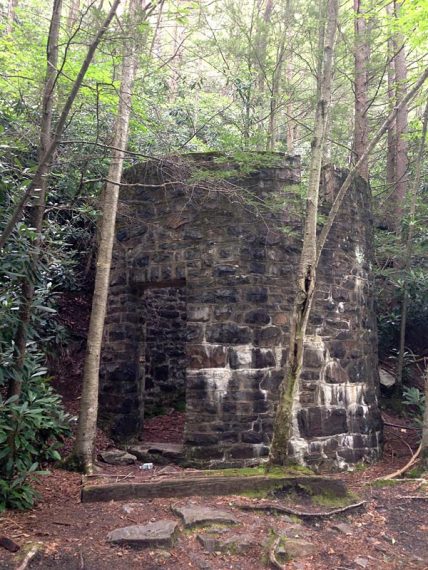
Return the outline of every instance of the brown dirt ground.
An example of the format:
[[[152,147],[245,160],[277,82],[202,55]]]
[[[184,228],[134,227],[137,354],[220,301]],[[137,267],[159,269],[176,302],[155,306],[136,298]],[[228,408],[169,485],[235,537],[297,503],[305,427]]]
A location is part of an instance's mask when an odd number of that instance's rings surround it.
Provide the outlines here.
[[[10,511],[0,516],[0,534],[13,540],[21,546],[34,541],[43,543],[43,549],[29,565],[29,569],[100,570],[110,569],[117,570],[149,569],[252,570],[270,568],[267,560],[268,544],[273,532],[291,532],[315,544],[317,549],[316,555],[291,561],[285,567],[297,570],[358,570],[362,568],[381,570],[428,569],[428,493],[419,481],[402,481],[393,486],[378,488],[372,484],[375,478],[388,473],[405,464],[415,443],[414,430],[386,425],[385,455],[382,461],[358,471],[331,475],[345,480],[351,491],[367,501],[364,508],[327,519],[304,520],[296,527],[296,521],[291,522],[284,516],[258,512],[243,512],[232,505],[238,502],[257,504],[266,500],[237,497],[201,497],[84,504],[80,503],[81,475],[52,468],[51,475],[40,478],[36,484],[41,497],[37,506],[30,512]],[[262,544],[256,545],[246,555],[206,553],[196,538],[199,531],[182,531],[174,547],[170,551],[154,549],[137,550],[109,545],[106,540],[108,532],[116,528],[167,518],[177,518],[170,512],[173,504],[185,505],[192,504],[231,509],[241,522],[233,533],[254,534]],[[151,477],[158,479],[166,476],[164,467],[155,467],[154,472],[141,471],[138,466],[118,467],[103,465],[102,471],[110,475],[110,481],[132,478],[132,482]],[[20,553],[13,554],[0,547],[0,570],[19,568]],[[295,496],[281,501],[306,511],[311,507],[305,498]],[[352,536],[346,535],[332,528],[337,522],[345,522],[352,527]],[[98,444],[99,449],[106,447],[109,441],[99,433]],[[385,415],[386,422],[404,425],[403,420]]]

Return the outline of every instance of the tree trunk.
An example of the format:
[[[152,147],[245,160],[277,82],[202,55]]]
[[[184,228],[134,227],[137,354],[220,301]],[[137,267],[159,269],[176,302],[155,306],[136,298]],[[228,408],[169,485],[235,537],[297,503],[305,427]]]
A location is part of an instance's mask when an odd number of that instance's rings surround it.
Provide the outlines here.
[[[67,18],[67,30],[71,30],[76,22],[78,13],[80,8],[80,0],[71,0],[70,2],[68,15]]]
[[[354,51],[355,73],[355,114],[352,164],[356,163],[364,153],[368,143],[368,119],[367,115],[368,99],[368,65],[370,54],[370,50],[368,38],[368,29],[367,22],[361,4],[362,0],[354,0],[354,10],[355,14],[354,27],[355,32]],[[368,180],[368,160],[365,160],[359,169],[359,174],[366,180]]]
[[[394,120],[389,127],[387,135],[387,147],[386,170],[387,195],[389,196],[394,194],[396,175],[396,121]],[[395,83],[394,54],[394,47],[392,38],[388,38],[388,60],[387,77],[388,87],[387,91],[388,103],[389,112],[394,108],[395,96],[395,91],[394,87]],[[388,229],[391,229],[394,225],[393,214],[386,214],[385,219]],[[387,7],[388,13],[390,13],[389,7]]]
[[[318,94],[311,154],[303,244],[297,276],[297,290],[291,320],[289,350],[284,379],[280,388],[280,394],[275,421],[271,452],[270,463],[283,464],[287,461],[287,450],[291,432],[294,396],[297,386],[303,361],[304,342],[315,282],[317,248],[316,237],[319,190],[328,113],[331,100],[331,92],[333,69],[333,56],[338,14],[338,0],[327,0],[321,6],[319,34],[321,48],[317,90]]]
[[[396,155],[395,186],[394,191],[395,197],[394,201],[395,209],[394,213],[395,217],[395,229],[398,236],[401,232],[401,228],[403,215],[403,210],[408,184],[408,144],[407,140],[408,122],[408,108],[404,105],[397,114],[396,119],[395,145]],[[395,34],[394,39],[395,56],[394,60],[395,70],[395,102],[401,100],[407,92],[407,68],[405,47],[403,37],[399,34]],[[401,6],[395,2],[395,15]]]
[[[291,27],[292,4],[292,0],[286,0],[284,16],[285,26],[286,26],[281,43],[277,51],[277,56],[274,69],[272,75],[271,98],[267,140],[267,150],[274,151],[278,136],[277,120],[280,89],[285,57],[287,51],[287,68],[286,77],[288,82],[292,72],[292,50],[290,49],[291,37],[290,31]],[[291,114],[291,98],[288,98],[288,102],[286,107],[287,111],[287,152],[291,155],[293,151],[289,145],[289,133],[293,129],[292,124],[289,118]]]
[[[85,58],[60,115],[56,128],[51,141],[45,153],[39,161],[37,169],[32,179],[15,209],[11,217],[3,230],[0,237],[0,250],[4,247],[10,236],[16,224],[21,217],[25,207],[30,199],[39,189],[43,183],[43,179],[49,170],[48,166],[52,159],[60,141],[70,112],[73,104],[87,71],[100,42],[111,22],[121,1],[122,0],[114,0],[109,12],[107,16],[89,47]]]
[[[8,388],[8,396],[20,395],[22,387],[22,375],[25,361],[29,327],[35,290],[34,280],[37,274],[37,268],[40,256],[40,250],[42,238],[42,228],[48,182],[48,176],[50,169],[50,162],[45,162],[40,171],[40,183],[37,194],[37,203],[31,208],[30,219],[30,226],[36,230],[36,239],[35,248],[30,260],[30,266],[27,277],[24,278],[22,285],[22,295],[19,324],[15,341],[16,351],[16,375],[10,382]],[[51,143],[52,117],[55,85],[57,76],[58,50],[62,4],[62,0],[54,0],[53,9],[50,25],[47,48],[47,64],[42,103],[42,111],[38,155],[39,165]]]
[[[108,174],[108,182],[103,194],[102,215],[99,248],[96,267],[95,287],[89,329],[83,379],[83,384],[78,431],[72,458],[85,472],[90,473],[93,469],[93,453],[98,411],[99,366],[108,292],[111,263],[119,189],[123,169],[124,153],[126,149],[131,108],[132,89],[137,67],[137,54],[135,38],[131,37],[129,41],[125,43],[122,67],[118,109],[114,132],[113,155]],[[131,0],[129,10],[129,20],[135,24],[135,18],[139,4],[137,0]]]
[[[415,175],[412,186],[410,190],[410,204],[409,221],[403,258],[401,264],[403,272],[402,299],[400,325],[400,339],[397,370],[397,384],[400,390],[402,385],[404,358],[406,328],[409,297],[408,291],[409,281],[408,277],[411,264],[413,249],[413,244],[417,199],[421,183],[421,177],[425,156],[426,139],[428,127],[428,101],[427,101],[423,117],[422,133],[416,160],[416,166]]]
[[[16,9],[18,5],[18,0],[9,0],[8,5],[7,13],[7,17],[6,34],[11,34],[15,23],[16,17]]]

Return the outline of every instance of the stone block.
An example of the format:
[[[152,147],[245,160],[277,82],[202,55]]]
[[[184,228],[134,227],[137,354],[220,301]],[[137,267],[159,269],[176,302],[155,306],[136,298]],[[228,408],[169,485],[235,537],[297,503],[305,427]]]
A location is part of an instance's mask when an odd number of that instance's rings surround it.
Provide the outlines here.
[[[271,320],[268,312],[264,309],[259,308],[247,312],[244,317],[245,323],[250,324],[261,325],[265,325],[269,324]]]
[[[188,365],[190,369],[213,368],[222,368],[226,366],[227,352],[227,348],[220,345],[215,345],[203,344],[201,345],[193,345],[191,349],[188,352]]]
[[[206,338],[208,342],[227,344],[246,344],[250,342],[251,338],[251,328],[240,326],[234,323],[222,323],[220,324],[207,325]]]
[[[301,409],[298,413],[298,422],[300,433],[305,437],[322,437],[348,432],[347,425],[346,410],[343,408],[331,408],[311,407],[306,409]]]

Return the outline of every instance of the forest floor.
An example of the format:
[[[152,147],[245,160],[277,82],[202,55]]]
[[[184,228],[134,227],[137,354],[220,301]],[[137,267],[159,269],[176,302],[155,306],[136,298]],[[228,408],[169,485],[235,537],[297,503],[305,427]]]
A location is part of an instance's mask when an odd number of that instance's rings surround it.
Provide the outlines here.
[[[268,559],[276,536],[297,541],[293,558],[283,568],[298,570],[371,570],[428,570],[428,489],[421,479],[397,480],[387,485],[375,481],[405,465],[417,446],[417,433],[408,419],[384,412],[385,430],[384,454],[380,462],[367,466],[360,466],[353,472],[329,474],[330,478],[343,479],[356,501],[365,500],[363,507],[326,518],[301,518],[256,511],[244,511],[236,505],[259,506],[273,500],[239,496],[179,498],[81,503],[82,475],[54,468],[35,483],[41,497],[34,509],[25,512],[9,511],[0,515],[0,570],[34,569],[83,570],[185,569],[206,570],[261,570],[274,567]],[[77,414],[79,402],[79,379],[81,375],[87,309],[79,298],[64,300],[72,306],[67,318],[76,322],[65,322],[74,332],[74,349],[61,355],[61,365],[57,373],[56,386],[63,395],[67,409],[73,414]],[[166,519],[180,522],[180,529],[174,546],[169,548],[147,548],[138,550],[109,543],[107,537],[112,530],[132,525],[139,525]],[[208,535],[213,528],[186,529],[171,508],[179,506],[208,507],[229,511],[239,522],[233,526],[217,528],[217,537],[222,544],[233,538],[234,546],[228,553],[214,547],[214,552],[207,552],[197,535]],[[182,434],[184,415],[175,411],[146,422],[146,441],[180,443]],[[154,471],[144,471],[137,465],[119,467],[100,463],[101,468],[111,481],[137,482],[149,479],[160,480],[165,477],[165,466],[155,466]],[[315,505],[308,497],[295,494],[275,499],[276,503],[307,512],[329,511],[334,505]],[[108,448],[112,443],[100,430],[97,437],[97,452]],[[1,537],[6,537],[21,548],[14,554],[2,547]],[[23,563],[26,551],[36,545],[38,552],[28,563]],[[169,471],[184,471],[183,476],[195,473],[171,465]],[[65,452],[71,448],[71,439],[65,443]]]
[[[81,475],[53,468],[51,474],[40,478],[36,484],[41,497],[36,507],[28,512],[9,511],[0,516],[0,536],[7,537],[21,547],[15,555],[0,546],[0,570],[19,569],[26,550],[36,543],[40,544],[38,553],[28,564],[28,569],[101,570],[166,569],[227,570],[252,570],[270,568],[269,552],[275,536],[285,536],[297,540],[298,552],[284,567],[296,570],[369,570],[428,569],[428,489],[420,479],[397,480],[384,487],[374,480],[390,473],[406,463],[416,443],[415,431],[406,427],[405,420],[384,414],[386,439],[383,459],[375,464],[359,468],[353,472],[330,474],[329,477],[342,479],[354,496],[367,502],[361,508],[327,518],[301,518],[256,511],[244,512],[237,505],[261,506],[268,500],[238,496],[139,500],[115,502],[80,503]],[[197,536],[211,532],[213,528],[181,529],[173,548],[148,548],[141,550],[109,544],[107,534],[116,528],[168,519],[181,522],[171,510],[173,506],[200,506],[226,510],[239,520],[233,528],[219,528],[217,537],[224,541],[232,537],[236,544],[231,552],[206,552]],[[158,480],[165,476],[165,467],[157,467],[152,471],[142,471],[138,465],[114,466],[100,463],[109,480],[137,482],[149,479]],[[299,511],[319,512],[331,510],[335,505],[313,505],[308,497],[292,495],[275,501]],[[156,438],[156,426],[168,439],[168,425],[171,425],[171,438],[177,437],[179,417],[175,413],[152,421],[151,436]],[[97,441],[99,451],[109,446],[109,440],[100,431]],[[171,466],[170,471],[182,469]]]

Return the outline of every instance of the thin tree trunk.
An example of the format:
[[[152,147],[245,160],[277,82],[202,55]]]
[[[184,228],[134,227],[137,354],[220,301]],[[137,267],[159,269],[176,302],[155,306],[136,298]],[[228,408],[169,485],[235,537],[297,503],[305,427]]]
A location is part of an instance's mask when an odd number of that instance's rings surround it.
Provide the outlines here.
[[[36,239],[35,248],[30,259],[30,267],[27,275],[24,279],[22,285],[22,295],[19,324],[15,341],[16,351],[16,375],[11,380],[8,387],[8,396],[20,395],[22,387],[22,375],[25,361],[29,327],[31,316],[31,309],[35,291],[35,285],[34,281],[37,277],[37,268],[40,256],[40,250],[42,238],[42,228],[50,166],[50,162],[45,162],[41,171],[40,187],[37,193],[37,204],[32,207],[30,215],[30,226],[36,229]],[[39,161],[41,161],[51,143],[52,117],[55,85],[57,76],[58,50],[62,4],[62,0],[54,0],[53,9],[48,37],[47,52],[47,64],[42,103],[42,111],[38,157]]]
[[[18,0],[9,0],[8,4],[7,17],[6,34],[10,34],[12,33],[16,18],[16,9],[18,5]]]
[[[71,30],[76,22],[78,13],[80,8],[80,0],[70,0],[69,10],[67,20],[67,30]]]
[[[396,121],[394,120],[390,125],[388,129],[387,138],[386,179],[388,194],[388,196],[393,195],[395,191],[396,173]],[[392,38],[388,38],[388,64],[387,75],[388,87],[387,91],[388,103],[389,112],[394,108],[395,96],[395,84],[394,53],[394,48]],[[394,226],[393,213],[386,216],[387,227],[390,229]]]
[[[304,325],[308,322],[310,310],[315,290],[315,275],[325,243],[344,198],[352,183],[357,176],[359,167],[371,154],[375,147],[394,121],[401,107],[408,105],[428,78],[428,67],[427,67],[412,88],[390,113],[369,144],[365,152],[351,170],[338,192],[335,198],[326,221],[320,233],[316,249],[316,262],[305,283],[305,289],[301,289],[300,272],[299,270],[299,283],[291,325],[289,354],[286,366],[285,375],[280,388],[280,397],[274,424],[274,431],[270,459],[270,464],[284,464],[287,460],[288,444],[291,434],[293,414],[293,399],[303,360],[303,346],[304,338],[301,333]]]
[[[396,122],[395,142],[396,158],[394,203],[395,227],[397,235],[400,235],[402,222],[404,202],[407,193],[408,179],[408,144],[407,140],[408,122],[408,110],[407,106],[403,106],[397,113]],[[395,71],[395,101],[401,100],[406,93],[407,89],[407,70],[406,55],[403,37],[397,33],[394,37],[394,45],[396,54],[394,59]],[[396,14],[399,9],[399,5],[395,2]]]
[[[407,315],[409,299],[408,288],[409,284],[409,280],[408,276],[411,264],[413,249],[413,242],[415,223],[415,219],[417,200],[421,182],[422,167],[424,163],[426,142],[428,123],[428,101],[427,101],[423,117],[422,133],[416,160],[416,168],[415,175],[412,186],[410,190],[410,207],[408,228],[404,254],[402,262],[403,278],[400,329],[400,339],[397,369],[397,382],[399,389],[402,385],[404,358]]]
[[[277,59],[272,76],[272,81],[269,120],[267,142],[267,150],[274,151],[278,135],[277,120],[280,88],[285,58],[287,50],[287,71],[286,76],[288,81],[291,74],[292,68],[291,64],[292,54],[290,47],[290,37],[292,6],[292,0],[286,0],[284,19],[286,27],[284,32],[284,36],[277,52]],[[287,118],[287,153],[292,154],[293,150],[290,150],[289,143],[289,133],[292,128],[290,120]],[[292,98],[288,98],[287,113],[291,114],[290,104]]]
[[[367,115],[368,97],[368,64],[370,55],[370,51],[368,39],[368,30],[367,21],[361,6],[361,0],[354,0],[354,10],[355,14],[354,27],[355,33],[354,50],[355,72],[355,114],[352,164],[358,161],[363,154],[368,144],[368,119]],[[365,160],[359,169],[359,174],[366,180],[368,180],[368,160]]]
[[[16,224],[21,217],[25,207],[31,198],[39,189],[43,183],[43,179],[46,175],[46,167],[51,161],[60,141],[70,112],[75,99],[98,46],[112,20],[121,1],[122,0],[114,0],[114,1],[107,16],[89,47],[85,58],[60,115],[56,128],[51,141],[44,155],[40,160],[36,171],[32,180],[29,184],[21,199],[18,203],[11,217],[5,227],[0,237],[0,250],[4,247],[10,236]]]
[[[107,301],[113,244],[114,240],[115,224],[119,190],[128,135],[129,121],[131,107],[132,89],[137,67],[137,54],[135,38],[131,38],[125,45],[123,60],[118,112],[116,120],[113,147],[113,155],[108,174],[108,182],[103,195],[102,216],[99,247],[96,269],[95,285],[89,329],[83,379],[83,383],[78,430],[72,457],[85,472],[90,473],[93,469],[93,453],[98,411],[99,370],[101,349]],[[138,0],[130,0],[129,19],[134,20],[138,6]]]
[[[320,45],[321,49],[318,79],[318,98],[315,119],[309,175],[308,190],[303,243],[297,277],[297,290],[291,320],[290,342],[285,374],[285,378],[281,385],[279,401],[275,421],[270,463],[283,464],[287,461],[287,451],[292,421],[294,394],[299,380],[303,359],[304,342],[315,282],[316,254],[316,237],[319,189],[329,106],[331,102],[331,92],[333,69],[333,56],[338,14],[338,0],[328,0],[320,7]]]

